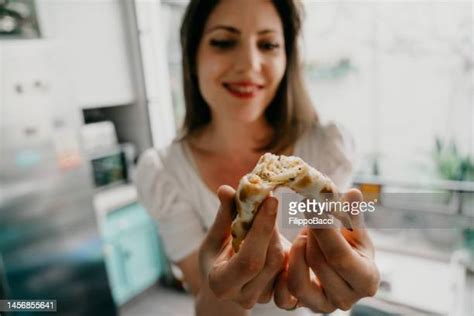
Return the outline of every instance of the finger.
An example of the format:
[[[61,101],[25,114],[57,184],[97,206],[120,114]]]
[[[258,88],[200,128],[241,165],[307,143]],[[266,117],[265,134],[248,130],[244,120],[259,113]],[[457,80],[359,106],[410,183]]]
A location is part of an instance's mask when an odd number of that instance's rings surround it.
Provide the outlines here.
[[[239,271],[244,273],[247,279],[245,283],[257,275],[264,266],[269,245],[274,232],[278,202],[276,198],[272,197],[268,197],[263,202],[255,218],[243,244],[242,245],[240,251],[230,260],[230,269],[236,269],[232,271]]]
[[[232,187],[225,185],[218,188],[217,194],[220,201],[220,206],[213,224],[209,229],[205,239],[204,243],[210,246],[212,250],[216,252],[220,250],[225,241],[229,238],[232,220],[232,212],[234,205],[234,201],[235,191]]]
[[[243,256],[257,252],[265,254],[273,234],[275,223],[278,204],[278,200],[273,197],[267,197],[260,207],[243,244],[241,249],[238,254]]]
[[[292,295],[288,289],[287,283],[288,281],[288,270],[283,270],[278,276],[275,284],[274,297],[274,302],[278,307],[286,310],[290,310],[294,308],[298,304],[298,300]]]
[[[363,197],[361,192],[357,189],[352,188],[354,189],[351,189],[343,195],[342,200],[344,202],[353,203],[351,202],[356,202],[358,203],[363,202]],[[351,222],[353,223],[354,227],[361,227],[359,228],[365,227],[365,221],[364,223],[363,213],[360,213],[356,214],[352,212],[349,212],[349,216],[351,217]]]
[[[352,248],[356,245],[350,244],[349,240],[346,240],[345,236],[352,234],[354,236],[361,234],[360,229],[351,231],[344,228],[339,229],[333,228],[314,228],[308,230],[317,241],[327,261],[334,267],[333,264],[337,265],[356,260],[361,256]],[[342,198],[342,202],[346,203],[359,202],[362,200],[362,196],[358,190],[351,190]],[[353,216],[355,228],[360,224],[360,219],[358,220]],[[345,233],[341,233],[342,230]]]
[[[274,289],[274,285],[276,278],[276,277],[269,282],[260,295],[257,301],[257,303],[261,304],[265,304],[269,302],[272,298]]]
[[[200,247],[199,254],[200,269],[201,275],[207,277],[212,268],[212,264],[215,260],[216,256],[220,253],[221,256],[230,257],[229,251],[222,252],[224,246],[229,242],[225,241],[230,238],[230,227],[232,220],[233,195],[235,195],[235,191],[229,186],[222,186],[218,189],[217,193],[221,203],[213,223],[209,229]],[[217,261],[221,263],[225,263],[225,261],[219,260]]]
[[[351,246],[346,240],[339,230],[335,228],[324,228],[320,229],[309,229],[310,234],[309,235],[317,240],[323,253],[329,263],[330,262],[345,259],[349,259],[356,255],[356,253]]]
[[[307,240],[306,255],[306,260],[311,269],[315,272],[329,300],[332,304],[334,306],[345,311],[349,310],[351,307],[360,297],[340,275],[332,269],[326,261],[322,252],[315,238],[311,237]]]
[[[209,275],[209,283],[211,288],[215,294],[227,297],[237,295],[242,287],[259,273],[263,269],[266,259],[266,253],[272,234],[275,223],[277,202],[275,198],[269,197],[263,203],[240,250],[236,255],[232,256],[228,262],[222,263],[214,268]]]
[[[290,251],[288,271],[288,288],[291,294],[297,298],[302,305],[309,308],[314,312],[318,312],[329,313],[335,310],[334,306],[330,302],[327,298],[321,286],[311,279],[309,269],[305,259],[307,236],[301,235],[296,238]]]
[[[357,208],[351,210],[349,214],[354,225],[353,232],[345,229],[341,229],[341,231],[348,242],[353,246],[359,248],[367,249],[372,257],[373,259],[373,245],[371,240],[368,234],[368,232],[365,228],[364,213],[360,212]],[[356,189],[352,189],[343,196],[343,201],[352,205],[352,203],[359,203],[363,201],[363,197],[360,191]]]
[[[362,256],[358,251],[354,250],[346,240],[339,230],[333,229],[320,229],[316,230],[312,229],[309,238],[314,238],[318,245],[320,250],[329,266],[357,292],[364,296],[368,296],[375,291],[378,286],[378,271],[372,259]],[[306,255],[316,257],[321,254],[314,253],[311,251]]]
[[[267,253],[264,267],[256,277],[243,286],[241,293],[244,298],[248,300],[255,298],[256,303],[260,297],[262,302],[268,302],[271,298],[274,280],[277,274],[284,268],[285,256],[279,238],[279,234],[275,229],[267,252]]]

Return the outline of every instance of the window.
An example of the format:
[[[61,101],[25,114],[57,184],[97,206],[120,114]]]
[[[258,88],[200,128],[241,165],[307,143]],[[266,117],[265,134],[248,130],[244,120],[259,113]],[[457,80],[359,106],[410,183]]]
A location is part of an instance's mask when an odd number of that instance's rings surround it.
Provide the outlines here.
[[[473,11],[471,2],[399,2],[305,1],[305,20],[303,36],[303,56],[308,89],[317,110],[323,121],[335,120],[347,128],[356,139],[360,160],[357,172],[362,175],[378,174],[383,177],[410,180],[424,178],[428,180],[446,177],[436,172],[437,166],[433,156],[437,137],[445,142],[454,141],[463,156],[474,156],[473,103],[474,98],[473,69]],[[179,28],[187,1],[162,0],[163,11],[166,15],[166,50],[175,119],[179,128],[184,114],[184,100],[182,91],[181,58],[179,39]]]

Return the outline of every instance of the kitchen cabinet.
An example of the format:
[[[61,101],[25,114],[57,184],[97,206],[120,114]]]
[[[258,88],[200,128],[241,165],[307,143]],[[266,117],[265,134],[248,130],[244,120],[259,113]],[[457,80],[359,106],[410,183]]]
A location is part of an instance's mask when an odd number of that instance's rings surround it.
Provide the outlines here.
[[[80,1],[44,0],[37,2],[41,31],[44,39],[55,41],[59,52],[55,54],[65,66],[63,70],[64,80],[68,81],[74,91],[76,102],[81,108],[89,108],[130,104],[135,101],[133,73],[128,35],[129,34],[128,23],[121,0]]]
[[[116,210],[109,212],[101,222],[101,230],[104,241],[104,249],[107,269],[114,299],[117,304],[120,305],[150,286],[160,277],[165,268],[164,256],[159,241],[157,233],[156,226],[143,207],[137,203],[132,203]]]

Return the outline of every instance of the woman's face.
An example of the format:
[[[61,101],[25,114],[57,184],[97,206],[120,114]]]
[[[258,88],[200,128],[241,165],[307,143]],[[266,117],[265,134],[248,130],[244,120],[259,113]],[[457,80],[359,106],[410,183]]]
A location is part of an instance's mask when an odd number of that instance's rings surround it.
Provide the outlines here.
[[[260,118],[273,98],[284,75],[286,64],[285,44],[282,23],[277,11],[270,0],[222,0],[211,13],[205,25],[203,35],[199,45],[197,56],[197,70],[200,91],[213,112],[213,119],[231,119],[246,122],[253,122]]]

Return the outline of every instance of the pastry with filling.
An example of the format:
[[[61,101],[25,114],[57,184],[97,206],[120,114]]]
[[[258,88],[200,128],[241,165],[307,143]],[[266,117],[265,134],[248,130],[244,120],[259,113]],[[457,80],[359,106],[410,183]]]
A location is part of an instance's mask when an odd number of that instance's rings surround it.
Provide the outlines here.
[[[335,201],[339,200],[341,196],[335,185],[328,177],[309,165],[300,158],[294,156],[274,155],[266,152],[259,160],[253,171],[241,178],[237,189],[235,198],[237,214],[232,224],[232,233],[233,239],[232,244],[234,252],[238,252],[241,244],[250,229],[251,225],[260,205],[266,197],[272,193],[278,186],[285,186],[306,198],[310,199],[323,200],[322,198]],[[334,212],[332,213],[347,229],[352,229],[351,221],[348,214],[341,212]]]

